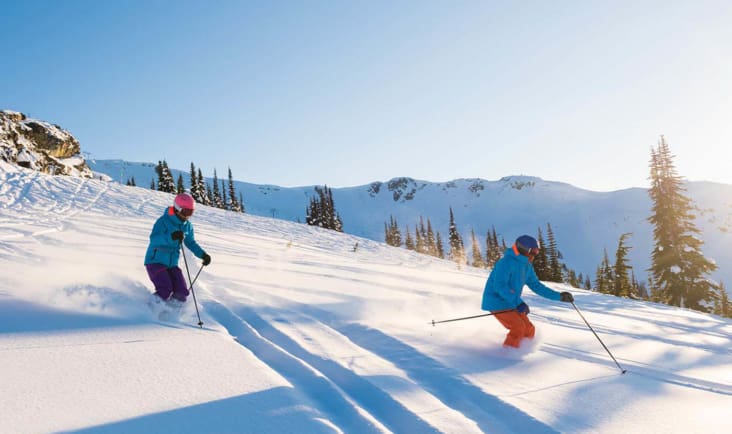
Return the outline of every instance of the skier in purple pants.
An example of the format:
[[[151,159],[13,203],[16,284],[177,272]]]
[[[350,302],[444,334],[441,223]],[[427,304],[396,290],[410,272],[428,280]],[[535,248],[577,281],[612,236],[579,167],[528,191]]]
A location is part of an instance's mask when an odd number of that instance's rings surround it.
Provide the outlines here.
[[[182,242],[196,256],[202,259],[204,266],[210,264],[211,258],[198,244],[195,240],[193,226],[188,220],[192,216],[195,206],[195,201],[189,193],[181,193],[175,197],[173,206],[167,208],[163,215],[156,221],[150,234],[150,241],[145,258],[145,266],[148,274],[155,287],[155,294],[160,300],[169,301],[180,305],[185,302],[189,294],[189,290],[182,272],[178,265]]]

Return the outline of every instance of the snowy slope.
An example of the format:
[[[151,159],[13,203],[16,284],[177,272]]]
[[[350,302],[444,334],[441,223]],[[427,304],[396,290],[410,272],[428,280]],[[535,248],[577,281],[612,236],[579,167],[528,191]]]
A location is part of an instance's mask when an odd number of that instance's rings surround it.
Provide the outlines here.
[[[493,318],[482,318],[430,326],[430,321],[478,314],[486,270],[456,269],[454,265],[372,241],[280,220],[200,208],[193,217],[198,240],[214,259],[195,285],[204,326],[198,329],[195,308],[189,303],[179,322],[160,322],[143,305],[151,288],[141,264],[149,229],[172,196],[97,180],[49,176],[0,164],[0,385],[0,425],[3,433],[73,432],[78,433],[174,432],[179,433],[306,433],[435,432],[458,433],[722,433],[730,431],[729,410],[732,404],[732,321],[690,311],[575,290],[578,306],[628,373],[623,376],[572,307],[525,293],[539,334],[519,352],[501,349],[504,331]],[[194,273],[201,262],[188,255]]]
[[[449,221],[449,207],[453,208],[459,229],[469,246],[471,229],[475,230],[483,247],[486,233],[494,226],[498,232],[509,243],[523,233],[535,234],[539,226],[546,236],[546,224],[551,223],[565,262],[576,271],[593,277],[602,260],[603,248],[613,257],[621,234],[633,233],[627,242],[632,248],[628,256],[637,278],[645,282],[653,243],[652,228],[648,222],[651,204],[647,190],[638,188],[609,192],[586,191],[568,184],[524,176],[509,176],[496,181],[477,179],[464,179],[441,183],[399,178],[386,182],[354,187],[332,189],[336,207],[343,219],[345,232],[379,241],[384,241],[384,225],[392,214],[403,228],[408,225],[412,232],[421,215],[429,219],[446,240]],[[711,276],[727,283],[732,279],[732,217],[732,185],[703,182],[689,182],[686,191],[699,209],[696,224],[702,232],[705,255],[718,263],[720,269]],[[248,213],[294,221],[304,221],[306,206],[313,191],[312,186],[290,188],[235,182],[236,190],[242,192]],[[122,183],[134,176],[139,186],[148,187],[154,176],[154,165],[150,163],[132,163],[119,160],[89,160],[92,169]],[[184,170],[183,177],[187,181],[191,177]],[[173,170],[176,179],[180,171]]]

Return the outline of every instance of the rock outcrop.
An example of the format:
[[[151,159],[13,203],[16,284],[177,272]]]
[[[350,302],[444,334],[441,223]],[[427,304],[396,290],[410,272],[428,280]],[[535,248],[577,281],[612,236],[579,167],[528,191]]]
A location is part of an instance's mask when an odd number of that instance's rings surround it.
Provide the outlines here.
[[[59,126],[35,119],[29,118],[22,113],[2,109],[0,113],[0,159],[27,168],[54,175],[66,175],[86,177],[93,177],[92,173],[81,154],[80,144],[72,134]]]

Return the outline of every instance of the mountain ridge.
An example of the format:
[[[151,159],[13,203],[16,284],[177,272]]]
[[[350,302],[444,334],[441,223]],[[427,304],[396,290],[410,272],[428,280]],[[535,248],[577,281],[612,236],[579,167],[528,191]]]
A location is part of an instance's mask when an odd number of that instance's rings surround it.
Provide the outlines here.
[[[651,211],[651,203],[646,189],[637,187],[608,192],[599,192],[583,189],[567,183],[525,175],[509,175],[494,181],[478,178],[463,178],[442,182],[432,182],[409,177],[399,177],[357,186],[332,188],[336,209],[343,219],[345,232],[379,241],[384,241],[384,224],[394,215],[402,231],[408,226],[412,233],[421,215],[445,238],[448,230],[449,208],[453,208],[458,228],[469,250],[471,229],[475,231],[481,246],[485,249],[485,234],[495,226],[498,235],[509,243],[523,233],[534,235],[540,227],[545,237],[547,223],[551,224],[560,250],[569,267],[594,279],[595,268],[601,263],[604,248],[612,256],[622,233],[631,232],[629,260],[639,280],[644,281],[646,270],[650,265],[650,253],[652,246],[652,229],[647,219]],[[726,281],[732,280],[732,273],[723,267],[732,260],[732,226],[732,185],[705,181],[690,181],[685,183],[687,192],[699,209],[697,224],[705,241],[705,253],[719,264],[721,269],[712,277]],[[243,193],[247,213],[304,223],[305,209],[315,186],[290,187],[234,181],[236,191]],[[141,186],[155,178],[154,164],[98,159],[87,162],[93,170],[121,183],[133,176]],[[190,178],[188,172],[171,168],[174,177]]]

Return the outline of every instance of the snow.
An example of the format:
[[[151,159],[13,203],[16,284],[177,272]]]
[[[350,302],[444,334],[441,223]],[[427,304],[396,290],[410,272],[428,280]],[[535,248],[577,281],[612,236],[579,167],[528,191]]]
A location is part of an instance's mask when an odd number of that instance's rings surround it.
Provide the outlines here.
[[[721,433],[730,431],[728,410],[732,404],[732,321],[697,312],[572,289],[578,307],[625,370],[624,376],[571,305],[549,301],[526,291],[538,337],[517,351],[501,348],[505,330],[491,317],[433,325],[429,322],[479,314],[480,297],[487,272],[420,255],[369,240],[279,220],[200,207],[193,218],[197,239],[213,258],[194,286],[203,323],[201,329],[191,299],[178,321],[158,321],[145,305],[151,287],[142,265],[149,229],[171,199],[170,195],[92,179],[49,176],[0,162],[0,361],[2,367],[0,424],[4,433],[115,433],[148,432],[203,433],[309,433],[434,432],[457,433]],[[200,261],[188,254],[191,275],[199,271]]]
[[[495,227],[499,240],[504,239],[509,243],[523,233],[535,234],[540,227],[546,242],[546,226],[550,223],[565,263],[578,273],[593,276],[603,259],[603,251],[614,254],[620,236],[625,233],[633,233],[626,243],[633,248],[628,253],[628,259],[638,280],[645,283],[654,245],[652,226],[647,219],[651,214],[651,202],[647,190],[638,188],[609,192],[595,192],[581,189],[568,184],[529,176],[508,176],[494,182],[481,179],[461,179],[440,183],[404,178],[347,188],[332,188],[336,208],[343,220],[345,232],[378,241],[384,241],[384,225],[393,215],[403,232],[407,224],[413,232],[421,217],[430,220],[434,231],[440,231],[444,241],[449,228],[449,207],[453,209],[457,226],[464,240],[469,240],[473,229],[482,243],[486,234]],[[721,264],[732,263],[732,185],[703,182],[691,182],[686,185],[689,195],[703,212],[695,222],[702,233],[704,256]],[[236,191],[243,194],[247,213],[297,222],[305,220],[305,210],[314,187],[278,187],[234,181]],[[87,162],[95,172],[105,173],[123,185],[133,176],[138,186],[147,187],[155,179],[154,164],[128,162],[121,160],[91,160]],[[732,281],[732,268],[722,266],[709,276],[717,281]],[[175,180],[180,175],[189,180],[189,171],[170,168]]]

